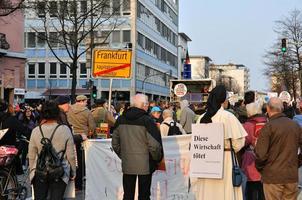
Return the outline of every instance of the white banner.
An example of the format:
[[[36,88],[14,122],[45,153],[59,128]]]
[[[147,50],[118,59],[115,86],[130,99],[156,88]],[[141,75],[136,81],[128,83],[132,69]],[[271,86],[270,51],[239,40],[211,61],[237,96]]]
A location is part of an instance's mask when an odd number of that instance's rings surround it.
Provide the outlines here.
[[[88,140],[85,145],[86,159],[86,200],[122,200],[123,196],[121,161],[113,151],[111,146],[111,142],[110,138],[105,140]],[[189,171],[190,159],[189,146],[191,139],[191,135],[186,135],[182,136],[175,136],[163,137],[163,144],[165,156],[166,171],[157,171],[153,173],[151,189],[151,200],[157,200],[194,199],[194,196],[188,192],[189,188]]]
[[[223,168],[224,136],[223,123],[210,123],[208,124],[193,124],[192,127],[191,158],[190,173],[190,177],[206,178],[210,178],[221,179],[223,174]]]

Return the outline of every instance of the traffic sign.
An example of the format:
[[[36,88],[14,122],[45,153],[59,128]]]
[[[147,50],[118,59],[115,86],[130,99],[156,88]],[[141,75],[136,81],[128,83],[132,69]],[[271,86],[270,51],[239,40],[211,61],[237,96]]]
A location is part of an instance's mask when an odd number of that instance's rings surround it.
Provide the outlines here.
[[[131,51],[119,50],[113,50],[95,49],[93,53],[93,69],[92,73],[93,77],[118,78],[130,78],[131,74],[131,59],[132,53]]]

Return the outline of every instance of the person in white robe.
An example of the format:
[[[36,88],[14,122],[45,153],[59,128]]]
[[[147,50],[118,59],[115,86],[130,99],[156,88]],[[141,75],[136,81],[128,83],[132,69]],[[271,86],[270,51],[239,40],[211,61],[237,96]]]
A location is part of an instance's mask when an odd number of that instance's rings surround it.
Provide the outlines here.
[[[234,150],[238,152],[244,145],[247,134],[245,130],[239,121],[232,113],[227,111],[223,109],[223,104],[226,100],[226,90],[224,86],[217,86],[211,92],[207,102],[207,110],[205,114],[199,117],[196,123],[206,123],[219,122],[224,124],[224,156],[223,179],[209,179],[197,178],[191,179],[191,188],[192,192],[196,194],[196,199],[201,200],[243,200],[242,187],[233,187],[232,180],[232,161],[230,147],[230,143],[229,139],[231,139]]]

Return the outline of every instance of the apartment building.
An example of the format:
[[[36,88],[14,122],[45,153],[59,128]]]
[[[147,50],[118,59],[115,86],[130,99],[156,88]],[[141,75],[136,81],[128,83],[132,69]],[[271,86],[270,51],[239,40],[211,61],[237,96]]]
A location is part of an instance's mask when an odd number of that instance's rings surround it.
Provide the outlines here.
[[[12,105],[23,101],[25,93],[25,81],[24,72],[26,60],[26,57],[24,53],[23,40],[24,19],[23,14],[20,9],[6,16],[0,17],[0,98],[4,99]]]
[[[235,64],[229,63],[231,64],[219,64],[221,65],[214,64],[210,65],[210,69],[209,72],[210,78],[215,79],[217,84],[222,84],[226,85],[227,89],[230,91],[232,91],[237,94],[242,95],[249,89],[250,78],[249,75],[249,70],[245,65],[239,64]]]
[[[108,0],[108,6],[106,13],[114,13],[114,18],[121,22],[113,29],[105,24],[96,29],[94,35],[94,47],[110,49],[124,49],[127,47],[132,47],[132,63],[131,65],[132,75],[131,79],[114,79],[112,87],[113,97],[118,100],[129,100],[130,96],[138,92],[146,93],[151,99],[165,98],[169,96],[169,89],[168,82],[170,78],[177,77],[178,71],[178,0]],[[31,12],[27,12],[25,20],[25,39],[24,43],[26,51],[27,63],[25,73],[27,94],[25,95],[27,99],[51,98],[61,94],[68,94],[71,87],[71,80],[72,74],[69,68],[65,65],[59,62],[53,54],[43,38],[43,28],[38,14]],[[102,78],[95,78],[91,77],[90,60],[89,52],[85,52],[78,60],[77,79],[77,94],[82,94],[89,95],[90,91],[82,87],[90,78],[98,88],[98,97],[103,97],[108,98],[109,88],[109,80]],[[71,62],[67,52],[60,44],[51,44],[57,55],[65,62]],[[90,1],[77,1],[78,10],[87,10]],[[62,9],[62,1],[51,1],[52,9]],[[84,43],[79,46],[79,51],[83,51],[88,45]],[[98,40],[106,37],[106,42],[98,46]],[[56,31],[52,31],[50,37],[58,37]]]

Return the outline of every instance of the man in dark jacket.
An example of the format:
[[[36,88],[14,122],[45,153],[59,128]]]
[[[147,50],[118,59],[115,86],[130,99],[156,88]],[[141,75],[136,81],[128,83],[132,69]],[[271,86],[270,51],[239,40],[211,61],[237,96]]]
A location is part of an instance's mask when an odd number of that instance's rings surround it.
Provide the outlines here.
[[[138,94],[131,98],[132,107],[117,119],[112,136],[112,146],[116,154],[120,157],[122,161],[124,200],[134,200],[136,180],[138,176],[139,194],[138,199],[143,200],[150,200],[150,190],[152,177],[152,173],[156,170],[158,163],[163,159],[163,153],[162,142],[160,132],[155,123],[147,113],[148,105],[147,97],[142,94]]]
[[[282,114],[283,108],[282,101],[278,98],[271,98],[267,106],[267,111],[269,118],[269,122],[262,128],[255,148],[256,158],[256,166],[262,177],[265,196],[266,200],[281,199],[293,200],[297,199],[298,191],[298,149],[302,147],[302,134],[301,129],[297,123]]]

